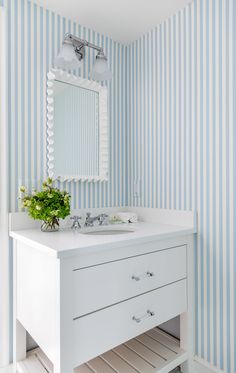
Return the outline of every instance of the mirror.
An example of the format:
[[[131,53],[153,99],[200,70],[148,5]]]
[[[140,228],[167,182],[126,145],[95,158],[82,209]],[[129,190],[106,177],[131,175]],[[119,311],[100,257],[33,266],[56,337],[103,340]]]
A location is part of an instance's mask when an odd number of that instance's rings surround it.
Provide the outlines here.
[[[108,174],[108,144],[107,121],[107,93],[106,88],[95,82],[79,78],[59,70],[53,70],[48,75],[48,87],[47,91],[48,99],[47,137],[48,145],[48,172],[50,177],[59,179],[62,181],[69,180],[92,181],[102,181],[107,180]]]
[[[56,175],[70,175],[74,177],[77,175],[99,176],[99,143],[99,124],[98,109],[99,111],[98,98],[99,94],[97,92],[79,87],[59,81],[55,81],[54,86],[54,171]]]

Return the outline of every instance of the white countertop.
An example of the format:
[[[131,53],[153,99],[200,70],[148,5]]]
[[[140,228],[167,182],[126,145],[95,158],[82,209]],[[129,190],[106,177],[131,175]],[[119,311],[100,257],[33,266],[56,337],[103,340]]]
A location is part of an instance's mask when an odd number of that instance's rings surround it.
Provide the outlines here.
[[[91,251],[97,252],[99,250],[119,247],[159,240],[192,234],[196,232],[195,227],[185,226],[180,226],[149,222],[141,222],[129,224],[103,226],[103,229],[128,229],[134,232],[117,235],[84,235],[79,229],[78,231],[69,229],[62,230],[58,232],[48,233],[41,232],[39,228],[33,229],[11,230],[10,235],[11,237],[19,241],[48,253],[48,254],[58,258],[81,254],[86,248],[91,254]]]

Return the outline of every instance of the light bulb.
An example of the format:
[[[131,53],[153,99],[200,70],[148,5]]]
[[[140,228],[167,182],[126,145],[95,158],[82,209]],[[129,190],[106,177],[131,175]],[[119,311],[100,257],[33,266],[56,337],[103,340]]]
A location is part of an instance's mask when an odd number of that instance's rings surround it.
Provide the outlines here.
[[[92,73],[91,75],[92,79],[100,81],[104,80],[108,80],[112,78],[112,74],[110,70],[109,69],[107,62],[107,59],[103,52],[101,52],[103,51],[99,52],[97,56],[94,64]]]
[[[79,67],[80,67],[81,64],[79,60],[77,59],[74,48],[72,44],[68,42],[64,42],[62,45],[62,47],[58,55],[55,59],[55,66],[59,68],[66,69],[75,69]]]

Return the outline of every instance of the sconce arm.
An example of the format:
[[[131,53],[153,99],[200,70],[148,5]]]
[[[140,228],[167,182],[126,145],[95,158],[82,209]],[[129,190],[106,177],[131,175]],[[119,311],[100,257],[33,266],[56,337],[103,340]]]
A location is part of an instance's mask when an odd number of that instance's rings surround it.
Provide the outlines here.
[[[64,41],[71,41],[74,46],[75,47],[79,49],[80,49],[86,46],[90,48],[94,49],[100,52],[103,52],[103,49],[94,44],[87,41],[71,34],[70,33],[66,33],[68,34],[65,34]]]

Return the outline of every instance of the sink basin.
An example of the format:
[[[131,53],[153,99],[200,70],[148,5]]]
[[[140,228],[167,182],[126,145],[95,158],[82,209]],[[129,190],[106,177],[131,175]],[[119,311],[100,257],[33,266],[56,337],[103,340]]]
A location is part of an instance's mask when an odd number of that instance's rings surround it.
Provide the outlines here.
[[[80,233],[87,235],[118,235],[132,233],[134,232],[134,230],[122,229],[102,229],[98,230],[95,230],[83,231]]]

